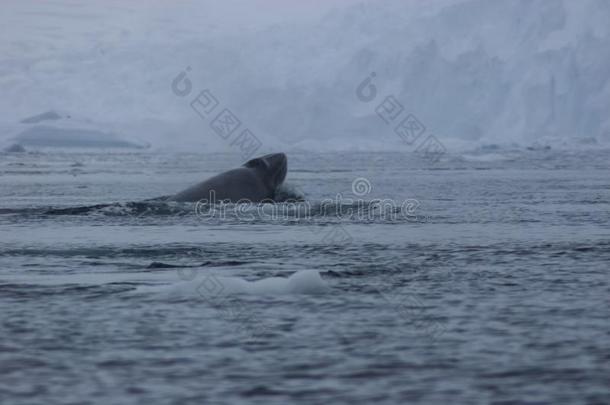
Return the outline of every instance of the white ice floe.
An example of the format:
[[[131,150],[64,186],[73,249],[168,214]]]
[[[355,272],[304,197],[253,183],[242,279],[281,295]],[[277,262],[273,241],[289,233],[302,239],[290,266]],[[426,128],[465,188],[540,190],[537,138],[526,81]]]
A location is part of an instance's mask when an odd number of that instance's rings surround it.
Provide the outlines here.
[[[247,294],[252,295],[277,295],[300,294],[319,294],[328,292],[330,288],[326,282],[322,279],[319,272],[315,270],[300,270],[288,277],[271,277],[253,281],[249,281],[239,277],[219,276],[217,272],[210,272],[192,273],[198,275],[191,280],[181,281],[168,285],[139,287],[137,293],[153,293],[175,298],[186,298],[197,296],[205,299],[214,300],[229,295]],[[184,274],[192,274],[187,269]]]

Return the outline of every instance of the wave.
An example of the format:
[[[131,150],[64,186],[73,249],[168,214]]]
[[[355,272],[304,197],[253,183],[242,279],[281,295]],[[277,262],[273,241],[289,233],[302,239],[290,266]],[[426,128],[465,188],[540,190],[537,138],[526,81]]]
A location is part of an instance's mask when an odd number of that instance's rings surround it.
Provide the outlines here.
[[[325,218],[332,218],[365,221],[383,219],[413,221],[426,221],[427,217],[420,215],[419,210],[420,202],[411,198],[398,203],[389,199],[364,200],[349,198],[338,198],[313,201],[303,200],[300,195],[286,194],[285,201],[270,203],[191,203],[164,201],[164,196],[158,199],[135,202],[120,202],[70,207],[35,207],[8,209],[0,209],[0,215],[7,215],[43,217],[61,216],[124,217],[142,218],[147,217],[181,217],[194,216],[208,220],[226,220],[246,222],[259,221],[288,221]]]

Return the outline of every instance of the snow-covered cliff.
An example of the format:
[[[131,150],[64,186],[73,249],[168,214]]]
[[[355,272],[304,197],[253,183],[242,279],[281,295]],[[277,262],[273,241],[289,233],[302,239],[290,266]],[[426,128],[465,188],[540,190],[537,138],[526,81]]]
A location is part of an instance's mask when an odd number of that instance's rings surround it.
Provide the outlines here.
[[[566,147],[610,143],[610,6],[608,0],[476,0],[402,1],[396,0],[313,2],[297,7],[274,1],[193,2],[165,3],[86,2],[79,6],[59,0],[45,3],[12,1],[3,4],[0,20],[0,139],[6,139],[21,131],[20,119],[50,110],[66,111],[99,124],[101,130],[119,133],[163,147],[225,149],[231,147],[210,128],[211,117],[204,121],[188,104],[204,89],[208,89],[222,108],[228,108],[270,149],[297,147],[312,149],[397,149],[406,145],[374,111],[390,95],[450,149],[468,148],[483,144],[547,144]],[[377,98],[365,103],[356,96],[356,88],[373,72]],[[183,98],[172,91],[172,82],[183,70],[192,85],[192,92]]]

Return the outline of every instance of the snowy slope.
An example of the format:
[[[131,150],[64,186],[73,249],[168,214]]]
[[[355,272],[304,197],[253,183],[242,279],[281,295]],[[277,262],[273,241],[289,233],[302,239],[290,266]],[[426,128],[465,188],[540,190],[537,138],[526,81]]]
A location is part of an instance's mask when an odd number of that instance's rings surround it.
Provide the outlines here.
[[[310,149],[397,149],[406,145],[375,113],[375,107],[388,95],[392,95],[451,150],[492,143],[529,145],[538,143],[567,147],[610,142],[610,2],[605,0],[528,0],[362,1],[309,2],[298,6],[278,1],[187,2],[121,2],[15,1],[3,2],[0,25],[0,141],[16,135],[20,119],[50,110],[66,111],[98,123],[100,131],[120,133],[127,139],[139,139],[164,148],[189,149],[194,147],[229,150],[231,146],[208,126],[212,117],[202,120],[188,104],[202,89],[209,89],[222,108],[229,108],[262,142],[265,149],[305,148]],[[356,87],[373,71],[378,97],[371,103],[362,102],[355,96]],[[193,90],[184,98],[172,92],[172,81],[186,68]]]

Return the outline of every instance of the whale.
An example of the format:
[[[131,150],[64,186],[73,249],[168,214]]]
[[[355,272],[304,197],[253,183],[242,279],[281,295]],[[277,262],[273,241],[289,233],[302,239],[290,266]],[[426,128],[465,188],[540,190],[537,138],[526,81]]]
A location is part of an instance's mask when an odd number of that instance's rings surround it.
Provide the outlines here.
[[[205,201],[210,203],[219,202],[230,202],[234,203],[247,201],[254,202],[272,201],[278,187],[282,185],[287,173],[287,156],[283,153],[273,153],[249,160],[240,167],[219,174],[192,186],[169,197],[166,201],[187,202],[194,202]]]

